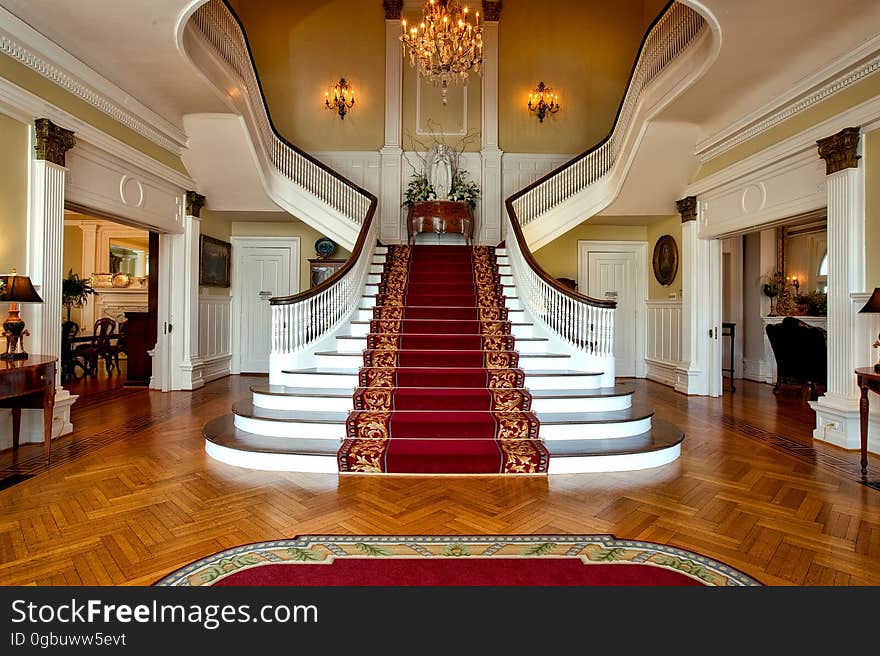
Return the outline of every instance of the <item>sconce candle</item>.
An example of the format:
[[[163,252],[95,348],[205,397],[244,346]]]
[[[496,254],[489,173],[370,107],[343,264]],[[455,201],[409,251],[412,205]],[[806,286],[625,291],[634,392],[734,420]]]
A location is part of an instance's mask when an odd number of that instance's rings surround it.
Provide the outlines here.
[[[554,114],[558,112],[560,108],[558,100],[558,95],[553,93],[551,89],[542,81],[530,94],[528,105],[529,110],[536,114],[540,122],[543,123],[545,117],[549,114]]]
[[[325,108],[337,111],[342,121],[348,112],[355,104],[355,93],[353,87],[344,77],[331,89],[325,93]]]

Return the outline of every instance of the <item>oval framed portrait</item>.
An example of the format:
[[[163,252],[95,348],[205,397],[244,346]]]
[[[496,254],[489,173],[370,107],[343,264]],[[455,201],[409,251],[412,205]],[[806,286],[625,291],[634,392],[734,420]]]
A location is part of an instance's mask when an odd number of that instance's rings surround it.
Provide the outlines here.
[[[663,235],[657,241],[654,248],[653,257],[653,269],[655,277],[660,284],[664,286],[668,286],[672,284],[676,277],[678,270],[678,251],[676,242],[673,236],[669,235]]]

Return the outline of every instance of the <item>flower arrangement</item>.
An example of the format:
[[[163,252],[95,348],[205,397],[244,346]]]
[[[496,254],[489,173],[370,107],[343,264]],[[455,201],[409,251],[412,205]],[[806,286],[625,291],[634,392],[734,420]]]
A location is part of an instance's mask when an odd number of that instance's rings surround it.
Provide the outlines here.
[[[467,146],[476,135],[468,134],[452,147],[448,145],[432,130],[430,143],[417,140],[410,135],[411,146],[408,150],[418,158],[418,165],[413,165],[409,158],[409,152],[406,160],[413,172],[404,194],[403,207],[410,207],[416,203],[437,200],[447,200],[467,203],[471,209],[475,208],[481,193],[480,187],[476,182],[467,180],[468,173],[460,169],[460,159]],[[447,154],[451,168],[451,177],[448,195],[441,199],[431,183],[429,173],[431,154],[442,150]]]

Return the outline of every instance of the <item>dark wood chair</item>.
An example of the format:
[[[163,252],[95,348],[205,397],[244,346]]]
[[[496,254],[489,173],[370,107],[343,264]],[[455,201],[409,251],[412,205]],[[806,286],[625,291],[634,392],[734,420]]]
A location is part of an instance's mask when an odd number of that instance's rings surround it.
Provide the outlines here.
[[[94,325],[94,347],[97,352],[97,356],[93,362],[93,375],[97,374],[97,358],[104,359],[105,367],[108,375],[112,372],[114,362],[113,345],[113,339],[116,333],[116,321],[106,317],[97,320]]]
[[[766,331],[777,363],[777,381],[773,391],[778,393],[783,385],[800,385],[803,395],[808,387],[811,401],[818,398],[817,386],[825,387],[827,383],[827,343],[826,332],[822,329],[808,324],[793,317],[785,317],[780,324],[767,324]]]
[[[87,344],[78,344],[74,341],[79,333],[80,327],[75,321],[64,321],[62,325],[61,364],[61,376],[63,382],[79,379],[76,373],[77,367],[81,369],[83,376],[89,372],[87,355],[91,346]]]
[[[121,321],[118,325],[118,332],[116,342],[109,345],[106,350],[107,357],[109,357],[108,362],[112,361],[113,365],[118,373],[120,373],[120,355],[125,354],[127,357],[127,346],[126,339],[127,321]]]

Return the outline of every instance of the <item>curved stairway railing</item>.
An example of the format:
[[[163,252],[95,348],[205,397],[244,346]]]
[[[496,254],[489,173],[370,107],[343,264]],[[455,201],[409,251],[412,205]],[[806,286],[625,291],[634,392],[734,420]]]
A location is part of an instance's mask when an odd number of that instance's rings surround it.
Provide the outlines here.
[[[194,12],[189,23],[211,49],[213,55],[223,63],[240,91],[240,100],[247,102],[246,115],[254,145],[275,174],[280,175],[287,183],[292,183],[325,206],[328,216],[322,217],[336,221],[347,235],[353,236],[347,246],[355,242],[354,238],[362,229],[375,197],[348,180],[329,167],[300,149],[280,135],[271,118],[246,34],[238,17],[224,0],[210,0]],[[284,205],[284,197],[274,199]]]
[[[706,25],[704,17],[693,9],[677,2],[670,2],[646,33],[632,70],[626,92],[620,104],[610,133],[596,145],[515,194],[508,199],[508,210],[513,221],[524,227],[538,220],[549,211],[603,179],[618,162],[627,137],[634,126],[633,118],[647,88],[677,57],[693,43]]]
[[[233,72],[249,100],[248,107],[253,124],[258,128],[252,136],[278,174],[335,210],[357,227],[357,236],[348,261],[329,278],[317,286],[298,294],[270,299],[272,311],[272,361],[282,366],[297,354],[307,350],[338,328],[359,303],[371,266],[372,256],[377,244],[378,223],[374,219],[378,203],[377,198],[295,146],[280,135],[272,122],[243,27],[231,8],[222,0],[210,0],[194,12],[190,22],[219,58]],[[274,372],[278,367],[273,364],[271,368]]]
[[[508,249],[512,275],[522,303],[535,319],[545,324],[571,349],[582,355],[587,366],[593,365],[605,373],[604,384],[614,385],[614,301],[591,298],[570,289],[548,275],[534,259],[523,229],[536,222],[559,205],[571,200],[605,179],[615,166],[631,130],[645,90],[701,33],[707,21],[691,8],[672,1],[647,31],[610,133],[598,144],[507,199],[506,245]]]

